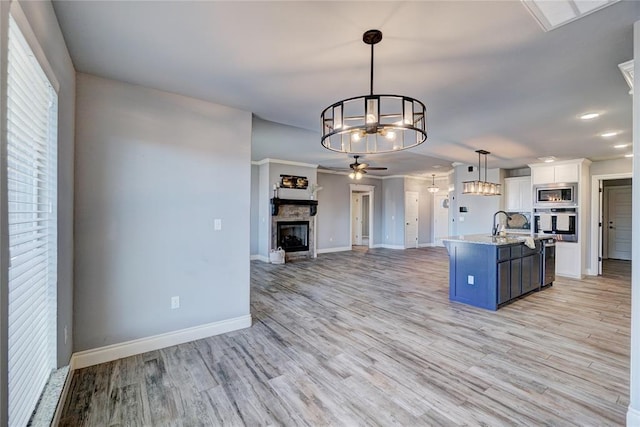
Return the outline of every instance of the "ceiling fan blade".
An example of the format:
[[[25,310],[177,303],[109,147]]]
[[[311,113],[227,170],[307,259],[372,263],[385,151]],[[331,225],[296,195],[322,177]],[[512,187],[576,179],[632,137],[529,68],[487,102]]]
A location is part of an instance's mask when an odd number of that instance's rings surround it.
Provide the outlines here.
[[[369,167],[366,169],[371,170],[386,170],[389,168],[385,167]]]
[[[319,164],[318,169],[330,171],[339,172],[349,172],[352,170],[347,168],[343,168],[329,167],[320,165]]]
[[[354,164],[355,168],[360,170],[363,169],[368,168],[368,163],[356,163],[358,164]]]

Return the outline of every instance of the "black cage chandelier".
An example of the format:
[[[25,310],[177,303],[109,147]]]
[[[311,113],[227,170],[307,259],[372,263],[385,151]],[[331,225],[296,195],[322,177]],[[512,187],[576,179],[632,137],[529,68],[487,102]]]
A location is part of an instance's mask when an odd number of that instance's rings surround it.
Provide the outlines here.
[[[412,148],[424,142],[427,138],[426,129],[426,110],[423,103],[410,97],[398,95],[373,95],[374,45],[382,41],[382,33],[378,30],[368,30],[363,35],[363,41],[371,46],[370,81],[370,94],[351,98],[336,102],[324,110],[321,115],[322,129],[322,145],[329,150],[346,153],[361,154],[369,154],[391,152]]]
[[[487,155],[492,153],[485,150],[475,150],[478,154],[478,181],[467,181],[463,182],[463,194],[494,196],[501,195],[501,184],[494,183],[487,181]],[[485,168],[484,177],[484,181],[481,180],[481,156],[484,156],[484,164]]]

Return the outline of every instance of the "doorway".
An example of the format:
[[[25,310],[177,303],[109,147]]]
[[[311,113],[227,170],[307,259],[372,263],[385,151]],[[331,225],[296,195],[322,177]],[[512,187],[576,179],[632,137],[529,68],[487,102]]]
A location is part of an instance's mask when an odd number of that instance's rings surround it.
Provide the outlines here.
[[[372,248],[374,244],[373,232],[374,220],[373,212],[374,206],[374,192],[375,186],[370,185],[350,184],[350,220],[349,222],[350,232],[349,232],[352,249],[361,249]]]
[[[632,174],[620,174],[600,175],[592,177],[591,234],[591,249],[590,253],[591,265],[588,273],[594,275],[603,275],[603,260],[621,260],[626,261],[631,260],[631,230],[632,214],[631,210]]]
[[[603,259],[631,260],[631,221],[632,217],[631,200],[632,185],[611,186],[607,185],[609,182],[605,180],[604,184],[603,205],[604,209],[603,220]]]

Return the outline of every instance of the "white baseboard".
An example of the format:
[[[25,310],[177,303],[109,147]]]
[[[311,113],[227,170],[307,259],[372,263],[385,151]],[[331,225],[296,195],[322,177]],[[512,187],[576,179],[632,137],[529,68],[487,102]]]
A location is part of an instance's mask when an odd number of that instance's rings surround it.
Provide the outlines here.
[[[73,370],[71,366],[69,366],[61,393],[55,410],[53,419],[50,425],[53,426],[58,426],[59,424],[63,409],[70,387],[72,377],[73,373]]]
[[[580,274],[576,275],[572,274],[565,274],[557,273],[556,271],[556,276],[563,277],[571,278],[574,279],[578,279],[580,280],[584,278],[584,276]]]
[[[238,317],[189,328],[107,346],[75,353],[71,356],[70,371],[143,353],[216,335],[250,327],[252,323],[251,315]]]
[[[348,247],[338,247],[330,248],[318,249],[317,252],[319,254],[337,252],[347,251],[351,251],[353,247],[349,246],[346,246]]]
[[[270,262],[268,257],[262,255],[256,254],[254,255],[250,255],[250,259],[251,261],[256,260],[268,263]]]
[[[428,247],[434,247],[437,245],[434,243],[419,243],[418,246],[419,248]]]
[[[586,269],[586,270],[585,274],[589,276],[596,276],[598,275],[596,271],[591,269]]]
[[[404,246],[400,245],[395,245],[381,244],[377,244],[373,246],[376,248],[384,248],[389,249],[404,250],[405,248]]]
[[[629,427],[640,427],[640,410],[632,408],[631,405],[628,408],[626,424]]]

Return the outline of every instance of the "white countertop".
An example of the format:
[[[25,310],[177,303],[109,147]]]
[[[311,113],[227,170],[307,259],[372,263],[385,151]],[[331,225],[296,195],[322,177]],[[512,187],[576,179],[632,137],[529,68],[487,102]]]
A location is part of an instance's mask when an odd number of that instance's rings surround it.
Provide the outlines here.
[[[550,237],[547,235],[539,235],[509,234],[509,233],[505,236],[492,236],[489,234],[477,234],[469,235],[449,236],[443,239],[444,242],[450,241],[453,242],[461,242],[478,244],[493,245],[498,246],[523,243],[527,237],[531,237],[535,240],[540,240]]]

